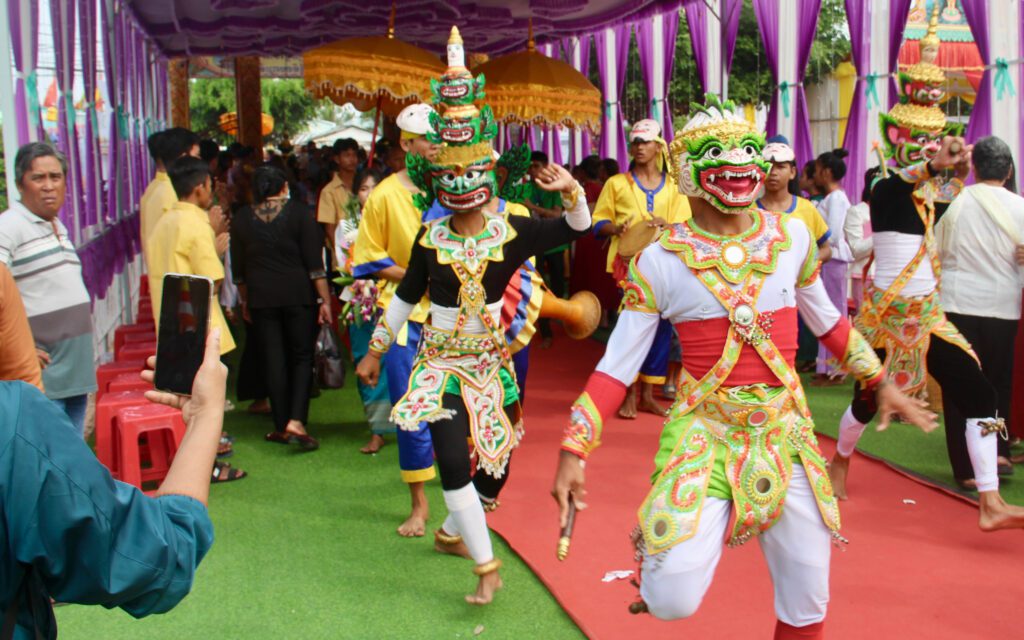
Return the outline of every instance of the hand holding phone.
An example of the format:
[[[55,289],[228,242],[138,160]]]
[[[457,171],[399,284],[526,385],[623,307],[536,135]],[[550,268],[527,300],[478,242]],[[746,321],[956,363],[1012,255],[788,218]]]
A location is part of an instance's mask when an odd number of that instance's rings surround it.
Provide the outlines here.
[[[186,396],[191,395],[193,381],[203,361],[212,305],[213,283],[209,278],[170,273],[164,276],[162,289],[158,331],[157,355],[154,381],[155,389]]]

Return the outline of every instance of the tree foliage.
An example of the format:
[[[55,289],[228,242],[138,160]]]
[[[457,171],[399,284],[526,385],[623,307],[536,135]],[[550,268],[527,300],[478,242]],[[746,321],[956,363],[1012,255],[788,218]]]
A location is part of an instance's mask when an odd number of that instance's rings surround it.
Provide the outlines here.
[[[744,0],[740,19],[732,66],[728,81],[728,97],[739,104],[765,104],[770,101],[775,84],[765,53],[761,35],[751,0]],[[822,0],[817,30],[806,71],[805,84],[814,84],[824,79],[850,54],[850,43],[843,0]],[[675,60],[668,98],[669,107],[676,116],[681,117],[688,113],[690,102],[702,100],[702,93],[685,12],[681,14],[675,46]],[[648,93],[644,81],[635,42],[631,44],[622,102],[622,107],[627,120],[632,122],[648,116],[649,110]],[[592,46],[591,80],[599,87],[600,81],[595,52]]]
[[[317,104],[299,79],[264,79],[261,83],[261,110],[273,117],[275,122],[273,133],[263,139],[265,143],[275,144],[295,136],[317,115]],[[218,124],[220,116],[226,113],[236,111],[235,80],[228,79],[195,79],[190,82],[190,104],[192,129],[199,135],[212,138],[222,144],[233,142],[235,138],[221,131]]]

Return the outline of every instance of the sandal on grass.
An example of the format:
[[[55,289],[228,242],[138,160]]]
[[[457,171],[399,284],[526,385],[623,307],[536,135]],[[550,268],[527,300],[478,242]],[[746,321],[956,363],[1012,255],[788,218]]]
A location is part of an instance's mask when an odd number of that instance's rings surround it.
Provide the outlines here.
[[[289,444],[293,441],[294,435],[286,432],[275,431],[266,434],[264,439],[269,442],[273,442],[281,444]]]
[[[225,458],[229,457],[233,455],[233,448],[231,444],[226,442],[222,440],[218,446],[216,457],[219,458]]]
[[[291,442],[297,442],[301,451],[306,452],[314,451],[318,449],[320,445],[316,439],[307,434],[299,434],[290,432],[286,432],[286,435],[291,437]]]
[[[228,482],[241,479],[247,476],[246,472],[240,469],[234,468],[229,463],[216,462],[213,467],[212,474],[211,484],[218,483]]]

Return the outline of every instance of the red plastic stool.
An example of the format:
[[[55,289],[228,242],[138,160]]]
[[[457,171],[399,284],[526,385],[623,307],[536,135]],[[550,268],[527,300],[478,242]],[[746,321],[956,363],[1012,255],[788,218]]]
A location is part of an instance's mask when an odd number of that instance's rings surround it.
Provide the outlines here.
[[[148,299],[140,299],[138,305],[138,317],[136,321],[138,323],[148,322],[153,323],[153,316],[152,301]]]
[[[156,354],[157,349],[157,345],[156,341],[146,341],[148,342],[127,343],[116,352],[115,360],[120,361],[145,361],[148,357]]]
[[[149,404],[142,391],[126,391],[116,392],[110,391],[102,396],[95,404],[95,447],[97,457],[102,464],[108,468],[114,477],[118,477],[117,466],[113,451],[113,441],[114,421],[117,411],[123,408],[142,406]]]
[[[155,339],[156,333],[155,325],[151,323],[138,323],[140,324],[122,325],[115,329],[114,346],[113,352],[116,353],[128,342],[151,341]]]
[[[185,425],[179,410],[159,404],[148,405],[122,408],[117,411],[113,440],[120,480],[142,489],[143,482],[163,480],[185,433]],[[151,466],[143,469],[139,440],[142,435],[147,435],[150,453]]]
[[[107,393],[116,393],[132,391],[141,392],[154,389],[153,385],[141,379],[138,372],[132,372],[130,373],[124,373],[120,374],[110,381],[107,389]]]
[[[125,360],[108,363],[99,366],[96,371],[98,389],[96,398],[97,402],[108,390],[109,384],[119,375],[127,373],[135,373],[136,375],[145,368],[145,363],[141,360],[129,361]]]

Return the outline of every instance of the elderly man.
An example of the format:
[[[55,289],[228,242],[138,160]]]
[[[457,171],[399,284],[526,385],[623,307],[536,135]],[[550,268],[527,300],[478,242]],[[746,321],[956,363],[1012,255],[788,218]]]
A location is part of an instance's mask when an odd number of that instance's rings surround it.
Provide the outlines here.
[[[1024,241],[1024,199],[1002,186],[1014,168],[1010,148],[1000,138],[988,137],[978,141],[973,147],[972,162],[976,184],[964,188],[934,228],[942,266],[941,300],[949,318],[971,345],[980,362],[983,373],[998,394],[998,415],[1008,418],[1010,414],[1012,376],[1014,367],[1014,345],[1021,309],[1021,295],[1024,277],[1015,257],[1016,248]],[[977,488],[965,438],[965,417],[952,402],[944,402],[947,445],[955,479],[966,488]],[[1004,475],[1012,473],[1008,441],[999,438],[998,471]]]
[[[49,143],[35,142],[19,148],[15,160],[15,177],[20,199],[11,203],[10,208],[0,216],[0,260],[10,268],[24,303],[43,373],[42,377],[47,396],[62,407],[79,433],[83,435],[88,394],[96,389],[90,299],[82,278],[81,265],[66,228],[57,216],[65,201],[67,166],[66,158]]]

